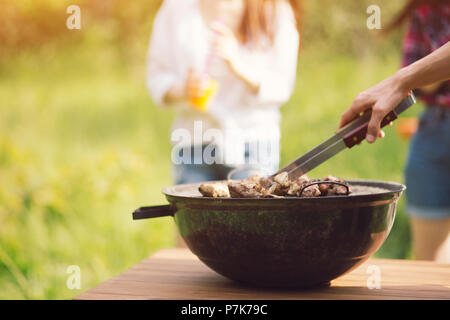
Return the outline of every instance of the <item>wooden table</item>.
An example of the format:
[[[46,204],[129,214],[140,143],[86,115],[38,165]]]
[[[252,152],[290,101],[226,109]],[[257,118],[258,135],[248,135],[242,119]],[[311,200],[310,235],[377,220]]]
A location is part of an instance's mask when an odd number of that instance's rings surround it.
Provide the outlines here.
[[[125,272],[112,278],[80,295],[75,299],[221,299],[226,300],[245,299],[249,300],[260,299],[376,299],[450,299],[450,265],[423,261],[376,259],[369,260],[353,271],[331,282],[330,287],[324,287],[307,290],[276,290],[258,289],[242,286],[215,273],[198,260],[196,256],[186,249],[179,248],[162,250]],[[374,277],[379,270],[381,289],[368,289],[367,282],[369,277]],[[377,281],[369,282],[375,285]]]

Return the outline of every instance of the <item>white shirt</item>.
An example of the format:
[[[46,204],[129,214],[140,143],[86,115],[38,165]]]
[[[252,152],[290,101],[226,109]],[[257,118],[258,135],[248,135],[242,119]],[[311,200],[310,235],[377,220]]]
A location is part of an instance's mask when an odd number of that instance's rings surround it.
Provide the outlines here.
[[[278,2],[273,45],[256,51],[247,45],[239,45],[240,57],[258,76],[260,87],[257,94],[253,93],[241,79],[237,78],[222,60],[215,58],[213,62],[214,78],[219,83],[219,89],[215,97],[211,102],[207,113],[198,112],[191,108],[187,102],[176,104],[177,115],[171,130],[184,129],[194,137],[195,130],[199,131],[199,123],[203,133],[209,129],[219,129],[224,139],[222,142],[216,139],[215,143],[229,149],[228,153],[243,155],[244,143],[249,141],[268,140],[279,142],[280,134],[280,116],[279,107],[290,98],[295,85],[299,37],[293,12],[289,4],[283,0]],[[155,17],[148,55],[147,86],[155,103],[164,107],[163,98],[171,86],[184,84],[189,69],[203,70],[211,51],[212,33],[202,17],[198,0],[165,0]],[[190,141],[180,141],[177,146],[209,142],[206,136],[201,142],[197,136]],[[233,162],[240,162],[239,157]]]

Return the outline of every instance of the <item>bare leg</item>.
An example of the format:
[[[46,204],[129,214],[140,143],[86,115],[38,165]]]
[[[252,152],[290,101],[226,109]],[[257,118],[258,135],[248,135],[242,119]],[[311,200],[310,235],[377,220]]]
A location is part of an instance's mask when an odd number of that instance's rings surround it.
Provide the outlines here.
[[[435,220],[422,219],[413,217],[411,219],[411,225],[413,240],[413,250],[415,259],[422,260],[431,260],[443,263],[450,263],[450,218]]]

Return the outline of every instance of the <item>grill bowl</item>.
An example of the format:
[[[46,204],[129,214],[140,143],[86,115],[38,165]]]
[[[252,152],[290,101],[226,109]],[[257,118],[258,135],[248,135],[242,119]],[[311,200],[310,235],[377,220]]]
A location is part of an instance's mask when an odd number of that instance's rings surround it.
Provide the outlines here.
[[[135,219],[169,215],[173,216],[179,232],[189,248],[202,262],[221,275],[239,282],[262,287],[306,287],[324,284],[350,271],[365,261],[380,248],[392,228],[399,198],[405,189],[403,185],[391,182],[360,180],[348,180],[354,192],[347,196],[337,196],[308,198],[260,199],[212,198],[202,197],[198,191],[200,183],[172,186],[162,190],[171,205],[155,207],[144,207],[135,211]]]

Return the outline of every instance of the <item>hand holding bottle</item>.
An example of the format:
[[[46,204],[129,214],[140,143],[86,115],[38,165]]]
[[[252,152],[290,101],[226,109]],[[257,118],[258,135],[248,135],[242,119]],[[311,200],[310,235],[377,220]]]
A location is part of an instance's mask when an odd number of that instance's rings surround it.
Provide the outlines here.
[[[217,81],[211,78],[205,73],[200,73],[192,69],[188,73],[186,83],[186,95],[191,107],[198,111],[205,112],[208,110],[209,105],[210,101],[217,91],[218,87]]]

